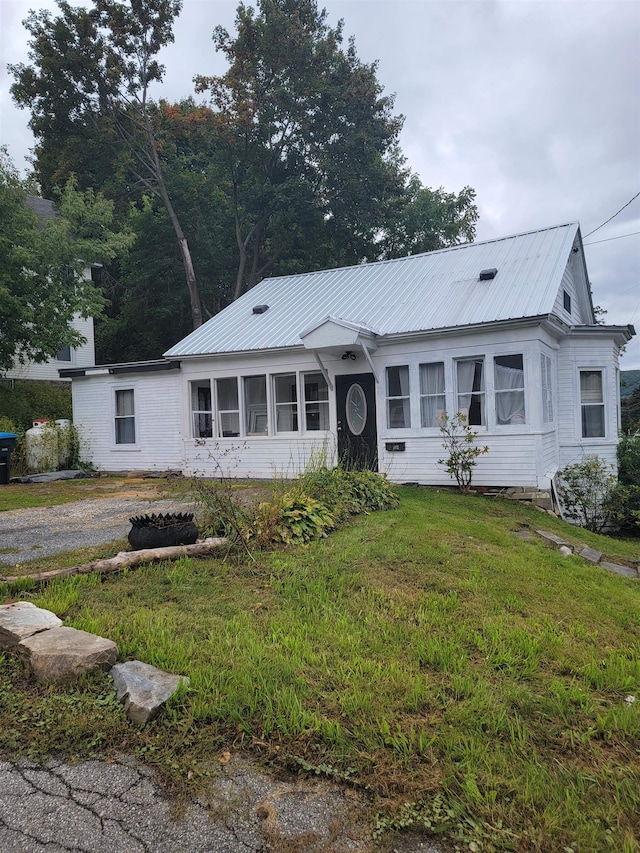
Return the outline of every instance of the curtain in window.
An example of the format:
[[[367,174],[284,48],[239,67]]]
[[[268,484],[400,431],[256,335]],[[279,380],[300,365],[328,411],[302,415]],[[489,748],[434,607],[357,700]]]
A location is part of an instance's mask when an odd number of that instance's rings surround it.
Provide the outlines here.
[[[116,409],[115,427],[116,439],[116,444],[135,444],[134,390],[132,389],[120,390],[115,391]]]
[[[425,364],[420,364],[421,422],[421,427],[440,427],[440,419],[446,408],[445,394],[444,365],[441,361],[437,363]]]
[[[495,391],[496,415],[498,424],[521,424],[525,422],[524,375],[522,356],[515,356],[497,357],[494,362],[495,374]]]

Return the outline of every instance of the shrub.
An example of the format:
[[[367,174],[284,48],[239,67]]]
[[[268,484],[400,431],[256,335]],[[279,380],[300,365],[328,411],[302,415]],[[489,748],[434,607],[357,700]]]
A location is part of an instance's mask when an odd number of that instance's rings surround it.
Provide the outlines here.
[[[474,444],[478,434],[472,430],[464,413],[458,412],[451,418],[445,413],[441,416],[441,423],[440,430],[442,437],[442,445],[448,453],[447,458],[438,460],[438,464],[444,465],[449,475],[455,478],[461,492],[466,493],[470,491],[473,469],[477,463],[477,458],[481,455],[488,453],[488,446],[478,447]]]
[[[326,467],[306,472],[301,479],[301,486],[307,494],[323,503],[332,513],[336,521],[340,521],[352,515],[373,511],[393,508],[398,505],[398,498],[388,481],[380,475],[368,470],[359,471],[353,470],[346,470],[339,466],[330,469]]]
[[[632,435],[621,434],[617,449],[618,473],[618,479],[620,483],[631,486],[640,486],[640,434]]]
[[[612,490],[607,501],[607,511],[612,522],[622,533],[640,535],[640,485],[629,485],[618,482]]]
[[[298,544],[324,537],[335,524],[332,514],[321,502],[303,494],[285,494],[281,498],[259,504],[250,532],[251,537],[255,537],[259,544],[264,545],[272,542],[288,544]]]
[[[610,517],[609,503],[616,483],[616,478],[611,467],[595,455],[587,455],[581,462],[570,465],[558,472],[560,498],[566,515],[572,520],[591,531],[599,532],[608,524]]]

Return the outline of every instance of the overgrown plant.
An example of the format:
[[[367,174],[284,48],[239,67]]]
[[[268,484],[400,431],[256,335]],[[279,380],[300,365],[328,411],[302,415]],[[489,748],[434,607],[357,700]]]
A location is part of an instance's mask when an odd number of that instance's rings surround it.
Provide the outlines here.
[[[558,472],[558,488],[565,515],[573,521],[593,532],[600,532],[609,522],[611,514],[610,503],[612,494],[616,484],[616,479],[613,469],[597,455],[586,455],[581,462],[567,466]]]
[[[285,494],[279,499],[275,495],[271,501],[260,503],[251,526],[251,534],[258,543],[265,545],[271,543],[298,544],[325,537],[330,529],[336,525],[331,513],[322,503],[304,494]]]
[[[393,488],[384,477],[370,470],[346,470],[339,466],[331,468],[323,467],[306,471],[300,480],[302,487],[307,494],[323,503],[331,512],[338,523],[351,515],[394,508],[399,504],[398,498]]]
[[[445,412],[440,419],[440,430],[442,438],[442,446],[448,454],[446,458],[438,460],[438,464],[444,465],[450,476],[455,478],[461,492],[466,493],[470,491],[473,472],[478,457],[489,452],[488,446],[478,447],[475,443],[478,433],[472,430],[467,418],[462,412],[458,412],[451,418]]]

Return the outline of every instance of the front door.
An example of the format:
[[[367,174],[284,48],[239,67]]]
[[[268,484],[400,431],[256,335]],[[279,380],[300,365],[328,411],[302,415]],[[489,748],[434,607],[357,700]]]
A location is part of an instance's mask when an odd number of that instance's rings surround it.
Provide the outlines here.
[[[375,382],[373,374],[336,375],[336,395],[339,464],[349,470],[377,469],[377,443],[375,389]]]

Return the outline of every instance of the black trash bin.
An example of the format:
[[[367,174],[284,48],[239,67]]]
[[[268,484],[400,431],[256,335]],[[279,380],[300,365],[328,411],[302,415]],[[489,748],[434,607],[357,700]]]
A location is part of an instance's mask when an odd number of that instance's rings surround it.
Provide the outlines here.
[[[8,484],[10,480],[10,462],[11,454],[18,436],[17,434],[6,432],[0,432],[0,485]]]

